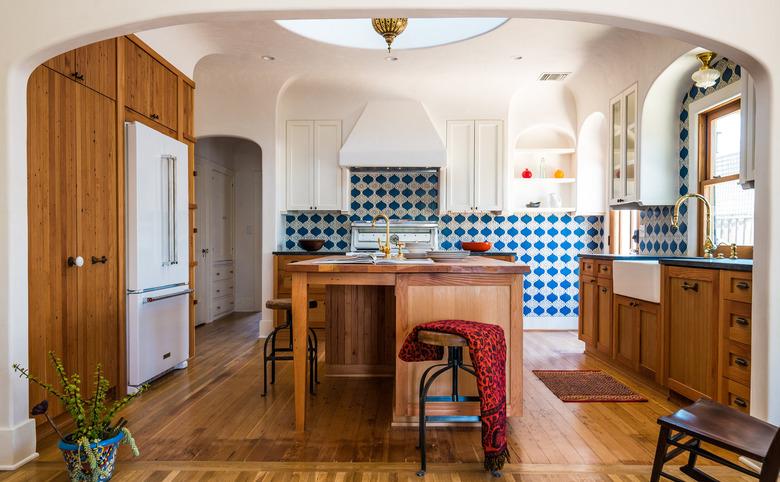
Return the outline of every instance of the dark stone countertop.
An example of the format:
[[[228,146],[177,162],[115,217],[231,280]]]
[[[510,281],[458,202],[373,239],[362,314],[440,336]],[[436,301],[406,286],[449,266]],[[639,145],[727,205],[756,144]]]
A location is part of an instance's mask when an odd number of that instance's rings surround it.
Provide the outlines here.
[[[345,255],[346,251],[327,251],[325,250],[312,252],[300,250],[284,250],[282,251],[274,251],[273,255],[295,255],[306,256],[311,255],[328,256]],[[484,252],[471,252],[471,256],[484,256],[509,255],[514,256],[515,261],[517,258],[517,253],[513,251],[488,251]]]
[[[647,261],[658,260],[660,264],[672,266],[692,267],[714,269],[722,269],[740,271],[752,271],[753,263],[753,259],[741,259],[733,260],[726,258],[714,258],[710,259],[698,257],[679,257],[644,255],[625,255],[603,254],[580,253],[578,257],[583,258],[610,260],[625,260],[629,261],[634,260],[638,261],[647,260]]]

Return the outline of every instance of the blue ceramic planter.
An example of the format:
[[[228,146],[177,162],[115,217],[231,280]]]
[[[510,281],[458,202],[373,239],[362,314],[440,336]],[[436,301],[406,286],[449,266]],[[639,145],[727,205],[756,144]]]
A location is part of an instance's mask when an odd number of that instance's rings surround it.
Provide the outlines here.
[[[60,440],[58,445],[62,453],[67,466],[70,481],[93,481],[91,468],[86,454],[82,449],[79,454],[79,445],[68,443]],[[97,465],[103,475],[95,480],[101,482],[107,481],[112,478],[114,470],[118,445],[124,438],[125,434],[121,431],[119,434],[109,439],[104,440],[97,443],[90,444],[90,448],[94,451],[97,459]],[[79,477],[79,467],[81,472]]]

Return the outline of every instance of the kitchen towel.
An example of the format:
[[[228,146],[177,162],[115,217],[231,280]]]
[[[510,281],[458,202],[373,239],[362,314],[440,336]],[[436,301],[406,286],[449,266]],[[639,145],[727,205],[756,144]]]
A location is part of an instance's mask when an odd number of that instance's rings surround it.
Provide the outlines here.
[[[420,330],[432,331],[459,335],[467,340],[471,360],[475,370],[479,397],[482,427],[482,443],[485,456],[484,467],[491,472],[501,470],[505,462],[509,461],[506,436],[506,382],[505,378],[506,346],[504,331],[500,326],[472,321],[458,320],[440,320],[417,325],[407,337],[399,353],[399,359],[408,362],[438,360],[443,359],[444,347],[429,345],[418,341],[417,335]]]

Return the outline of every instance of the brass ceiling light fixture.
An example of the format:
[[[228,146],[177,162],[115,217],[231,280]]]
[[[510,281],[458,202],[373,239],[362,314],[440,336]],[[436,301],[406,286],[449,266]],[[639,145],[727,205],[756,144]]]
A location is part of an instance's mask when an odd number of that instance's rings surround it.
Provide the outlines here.
[[[697,55],[697,57],[701,63],[701,65],[699,69],[693,73],[691,77],[697,87],[702,88],[707,88],[715,85],[720,76],[720,72],[716,69],[712,68],[710,64],[712,60],[716,55],[714,52],[708,51],[707,52],[703,52]]]
[[[408,18],[372,18],[372,25],[375,31],[385,39],[388,47],[388,53],[391,53],[391,46],[396,37],[404,31],[408,23]]]

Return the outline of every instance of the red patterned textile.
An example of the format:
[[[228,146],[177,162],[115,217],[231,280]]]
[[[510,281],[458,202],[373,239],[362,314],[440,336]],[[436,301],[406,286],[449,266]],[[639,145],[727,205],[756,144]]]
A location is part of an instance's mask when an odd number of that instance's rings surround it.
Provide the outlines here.
[[[425,344],[418,341],[417,335],[420,330],[440,332],[454,334],[464,337],[467,341],[472,363],[475,369],[479,396],[482,425],[482,441],[485,458],[484,465],[486,469],[491,471],[500,470],[509,459],[506,438],[506,382],[505,377],[506,355],[506,343],[503,329],[499,326],[472,321],[458,320],[440,320],[417,325],[407,337],[399,353],[399,358],[407,362],[441,360],[444,354],[443,347]]]

